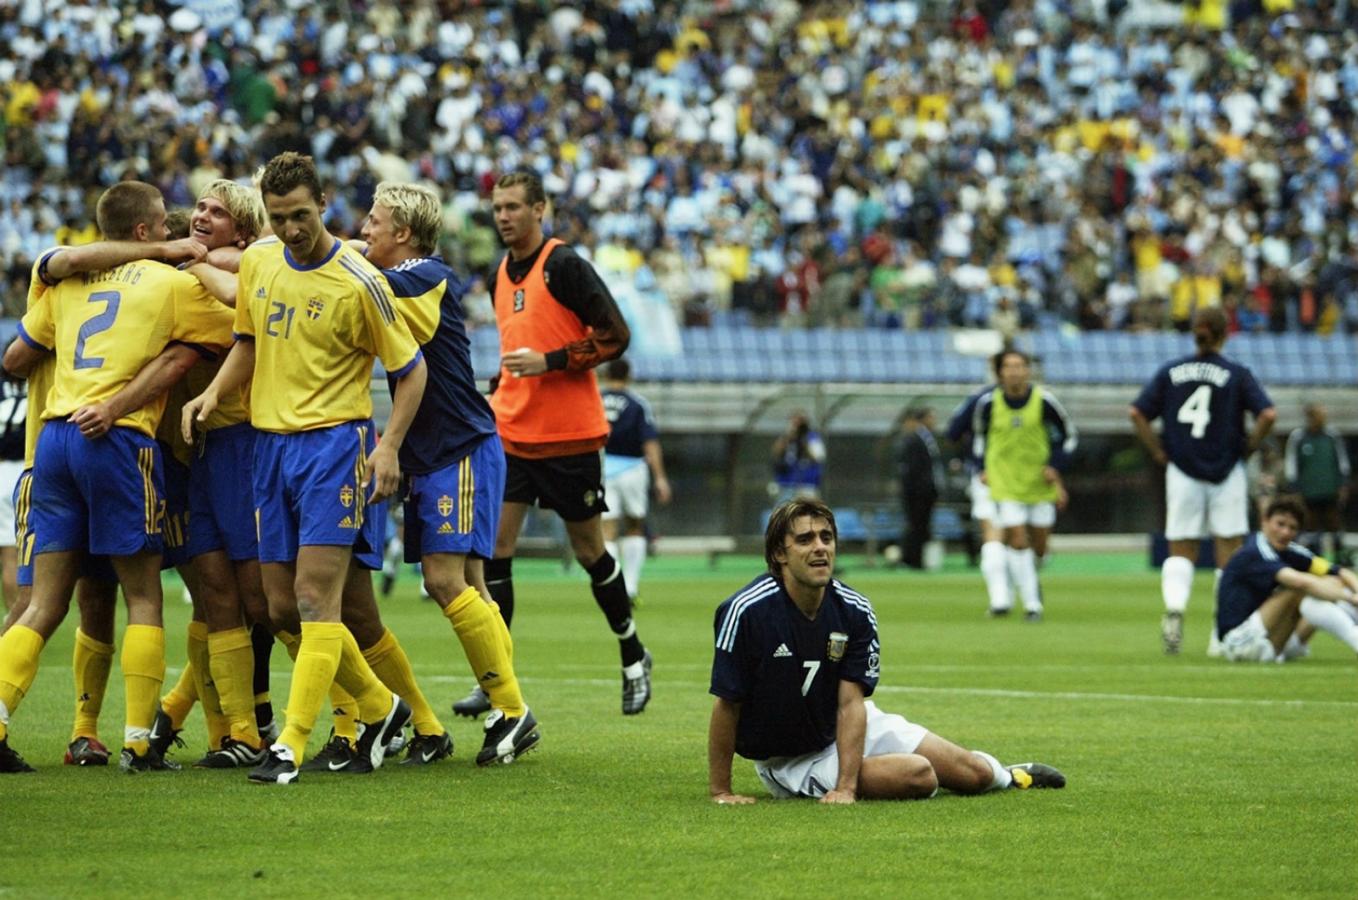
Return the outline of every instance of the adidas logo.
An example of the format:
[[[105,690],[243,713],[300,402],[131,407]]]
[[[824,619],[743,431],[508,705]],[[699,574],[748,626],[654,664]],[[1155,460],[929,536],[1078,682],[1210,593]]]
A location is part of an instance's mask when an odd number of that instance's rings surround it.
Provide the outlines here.
[[[793,655],[784,642],[778,647],[773,654],[774,658],[792,657]]]
[[[454,529],[450,522],[445,521],[440,526],[436,532],[441,535],[454,533]]]
[[[479,681],[488,682],[493,680],[499,677],[498,673],[494,670],[490,670],[480,677]]]
[[[356,528],[358,527],[351,516],[346,516],[338,523],[338,527],[343,528]]]

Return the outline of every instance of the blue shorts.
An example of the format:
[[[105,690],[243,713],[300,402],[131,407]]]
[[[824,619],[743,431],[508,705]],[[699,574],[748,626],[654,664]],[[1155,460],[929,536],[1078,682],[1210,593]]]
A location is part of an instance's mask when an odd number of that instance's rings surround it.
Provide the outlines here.
[[[224,550],[232,562],[258,559],[258,548],[252,478],[257,432],[249,423],[240,423],[200,434],[201,452],[190,464],[187,552],[190,559],[206,553]]]
[[[439,553],[470,555],[484,559],[492,558],[506,475],[506,461],[500,438],[492,433],[461,460],[429,474],[409,476],[409,487],[404,506],[404,541],[406,562],[419,562],[424,555]]]
[[[14,492],[17,558],[16,581],[18,586],[31,587],[33,583],[33,571],[35,535],[30,526],[29,519],[32,476],[32,469],[25,469],[16,483]],[[110,583],[117,583],[116,574],[106,556],[86,557],[81,567],[81,577],[90,577]]]
[[[255,444],[253,490],[260,562],[290,562],[296,559],[299,546],[354,546],[362,539],[366,546],[367,497],[360,487],[368,455],[376,443],[371,419],[308,431],[289,433],[258,432]]]
[[[384,500],[376,503],[369,501],[365,511],[364,523],[354,547],[354,560],[360,567],[372,571],[381,571],[383,564],[390,512],[390,500]]]
[[[155,440],[130,428],[116,426],[103,437],[91,441],[82,436],[77,425],[55,419],[45,424],[37,445],[31,490],[29,524],[36,537],[33,554],[82,550],[92,555],[129,556],[146,551],[161,552],[163,548],[161,530],[163,486],[161,452]]]
[[[188,527],[190,522],[189,501],[189,468],[177,459],[167,444],[160,443],[161,458],[164,468],[164,513],[161,526],[164,547],[162,569],[174,568],[185,564],[189,559],[187,544]]]

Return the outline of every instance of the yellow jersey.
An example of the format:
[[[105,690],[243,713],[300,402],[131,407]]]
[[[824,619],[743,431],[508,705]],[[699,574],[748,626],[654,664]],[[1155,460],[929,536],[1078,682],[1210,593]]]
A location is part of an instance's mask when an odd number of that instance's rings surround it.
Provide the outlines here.
[[[241,387],[221,395],[217,405],[202,427],[205,432],[250,421],[249,394],[251,385],[247,382]],[[181,383],[186,385],[189,398],[197,397],[209,386],[224,361],[223,357],[216,361],[201,361],[191,368]],[[181,424],[177,419],[176,428],[181,428]]]
[[[34,464],[36,445],[43,425],[48,396],[55,378],[55,357],[49,353],[31,369],[27,378],[28,391],[24,467],[29,470]],[[58,247],[41,254],[33,266],[26,306],[26,310],[34,307],[48,287],[42,277],[42,272],[48,259],[62,248]]]
[[[80,406],[111,399],[172,341],[218,350],[230,344],[231,310],[210,296],[195,277],[157,261],[143,259],[108,270],[70,277],[44,291],[21,321],[21,330],[29,342],[55,351],[55,375],[41,418],[48,420],[71,415]],[[128,427],[154,437],[165,406],[164,395],[114,422],[116,426]]]
[[[374,358],[380,358],[388,372],[401,377],[421,358],[419,347],[395,305],[387,278],[358,251],[338,240],[323,261],[309,266],[297,266],[281,240],[270,236],[246,248],[240,264],[235,322],[236,338],[255,341],[255,364],[250,393],[251,422],[260,430],[282,433],[299,432],[372,417],[371,385]]]

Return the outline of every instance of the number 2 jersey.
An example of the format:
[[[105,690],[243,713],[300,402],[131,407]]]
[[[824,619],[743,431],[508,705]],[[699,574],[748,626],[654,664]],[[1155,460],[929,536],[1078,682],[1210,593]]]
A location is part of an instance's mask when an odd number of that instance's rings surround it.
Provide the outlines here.
[[[1162,417],[1162,443],[1171,462],[1191,478],[1215,483],[1223,481],[1243,458],[1246,444],[1245,411],[1256,415],[1274,405],[1248,368],[1215,353],[1185,357],[1164,365],[1143,389],[1132,405],[1149,420]]]
[[[715,696],[741,704],[735,750],[744,758],[756,760],[818,752],[835,741],[840,681],[852,681],[862,685],[865,695],[872,695],[879,677],[879,645],[876,618],[868,599],[832,579],[814,621],[806,618],[775,578],[765,573],[718,606],[715,621],[716,643],[710,690]]]

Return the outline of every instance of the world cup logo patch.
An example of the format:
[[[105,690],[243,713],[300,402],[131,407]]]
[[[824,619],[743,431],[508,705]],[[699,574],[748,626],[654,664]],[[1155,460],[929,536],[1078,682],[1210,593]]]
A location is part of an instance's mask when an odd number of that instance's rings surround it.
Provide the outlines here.
[[[838,661],[843,658],[847,645],[848,635],[841,632],[832,632],[829,636],[827,648],[828,658],[832,661]]]
[[[454,506],[453,499],[447,495],[443,495],[438,498],[437,504],[437,508],[440,516],[446,518],[451,515]]]
[[[352,487],[345,485],[340,489],[339,496],[340,501],[343,507],[348,508],[353,504],[354,498],[354,491]]]

